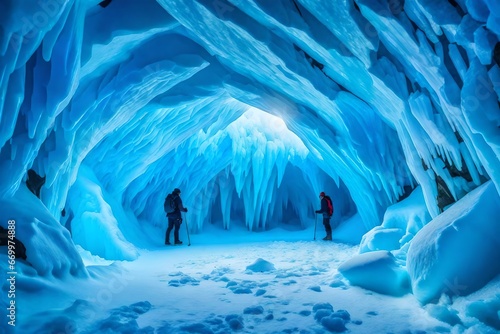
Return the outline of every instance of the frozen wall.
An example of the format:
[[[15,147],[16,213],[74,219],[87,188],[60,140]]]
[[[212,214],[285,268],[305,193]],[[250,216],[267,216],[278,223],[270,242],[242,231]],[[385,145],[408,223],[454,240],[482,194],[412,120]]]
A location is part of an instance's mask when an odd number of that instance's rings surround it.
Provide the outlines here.
[[[431,217],[489,179],[500,192],[500,113],[499,109],[500,73],[497,47],[500,31],[498,3],[492,0],[451,2],[422,0],[392,1],[390,7],[386,1],[232,0],[115,0],[103,9],[97,1],[49,0],[30,3],[8,0],[0,2],[0,173],[0,195],[11,199],[24,184],[28,168],[47,178],[41,192],[41,201],[57,220],[62,210],[85,213],[67,198],[83,163],[90,168],[110,198],[118,199],[121,210],[154,224],[163,218],[160,204],[171,187],[180,185],[192,209],[193,228],[198,230],[214,215],[211,204],[220,205],[223,226],[230,228],[231,206],[222,204],[240,200],[245,212],[245,225],[262,229],[282,214],[273,210],[289,202],[297,203],[301,198],[283,197],[295,185],[287,180],[297,175],[297,191],[305,191],[306,203],[295,209],[302,225],[325,182],[336,182],[330,188],[342,199],[345,214],[357,211],[367,229],[380,224],[386,208],[418,184]],[[306,155],[287,146],[273,146],[274,138],[262,142],[254,130],[238,140],[228,128],[251,107],[279,116],[299,139]],[[292,174],[285,182],[279,180],[287,169]],[[247,147],[253,147],[258,154],[246,154]]]

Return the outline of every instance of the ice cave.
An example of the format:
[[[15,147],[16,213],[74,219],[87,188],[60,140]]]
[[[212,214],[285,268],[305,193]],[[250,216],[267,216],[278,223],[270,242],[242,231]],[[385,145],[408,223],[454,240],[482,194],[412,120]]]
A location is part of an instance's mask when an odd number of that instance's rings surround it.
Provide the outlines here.
[[[320,334],[324,333],[411,334],[437,333],[500,334],[500,0],[0,0],[0,269],[0,334],[84,334],[99,333],[188,334],[263,333]]]

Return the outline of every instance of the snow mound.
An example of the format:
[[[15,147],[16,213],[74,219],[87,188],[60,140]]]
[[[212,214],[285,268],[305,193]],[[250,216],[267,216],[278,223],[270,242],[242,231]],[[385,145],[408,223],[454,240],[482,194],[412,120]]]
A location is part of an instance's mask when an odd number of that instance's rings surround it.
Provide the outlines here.
[[[404,234],[404,230],[397,228],[385,228],[382,226],[377,226],[372,229],[364,235],[360,244],[360,253],[364,253],[379,250],[385,250],[389,251],[399,249],[400,247],[400,241]]]
[[[258,286],[257,282],[248,280],[238,281],[236,281],[232,280],[234,281],[229,281],[226,285],[227,288],[231,290],[234,294],[252,294],[254,289]]]
[[[263,307],[259,305],[260,306],[254,306],[248,307],[244,309],[243,314],[250,314],[257,315],[265,313]]]
[[[178,276],[177,278],[169,281],[168,284],[169,286],[178,287],[182,286],[189,285],[195,286],[200,284],[200,282],[196,279],[188,275],[182,274],[180,275],[175,275]]]
[[[405,243],[409,242],[420,229],[431,220],[423,195],[421,187],[416,187],[409,197],[389,207],[385,213],[383,222],[381,226],[376,226],[365,234],[362,238],[360,245],[360,253],[364,253],[379,250],[385,250],[390,251],[400,249]]]
[[[140,332],[144,333],[153,332],[153,328],[149,326],[148,327],[140,328],[137,319],[142,315],[151,310],[152,306],[149,301],[141,301],[128,306],[122,306],[112,310],[109,317],[97,323],[95,327],[90,331],[93,333],[135,333]]]
[[[237,314],[230,314],[225,317],[225,321],[227,322],[229,326],[233,331],[237,331],[244,328],[244,324],[243,320],[241,316]]]
[[[476,301],[467,306],[466,311],[467,316],[475,317],[476,318],[487,325],[492,327],[500,331],[500,294],[497,294],[497,296],[488,300]]]
[[[498,218],[500,214],[500,198],[492,182],[488,182],[467,195],[424,227],[414,238],[409,248],[407,256],[407,268],[412,281],[413,292],[418,300],[424,304],[440,297],[443,292],[449,295],[467,295],[479,289],[494,277],[500,273],[500,236],[498,232]]]
[[[343,332],[347,330],[345,324],[350,322],[350,314],[345,310],[339,310],[334,312],[332,305],[328,303],[318,303],[313,306],[314,318],[317,322],[321,324],[324,328],[331,332]]]
[[[316,292],[320,292],[322,291],[320,286],[314,285],[316,286],[310,286],[309,289]]]
[[[72,233],[73,240],[94,255],[97,255],[108,260],[133,260],[137,258],[138,253],[134,245],[126,240],[120,228],[116,213],[119,209],[118,206],[112,207],[110,197],[104,189],[91,169],[83,165],[80,168],[77,179],[71,188],[68,194],[68,205],[71,209],[69,214],[74,216],[70,226]]]
[[[333,306],[329,303],[318,303],[313,306],[313,311],[316,312],[320,310],[327,310],[331,312],[333,312]]]
[[[426,308],[427,312],[432,316],[437,319],[441,321],[449,324],[452,326],[462,323],[458,315],[458,311],[452,309],[446,305],[441,305],[429,304]]]
[[[338,270],[352,285],[356,285],[382,294],[397,296],[401,296],[409,292],[410,283],[408,275],[406,271],[396,263],[395,257],[389,251],[376,251],[357,255],[342,264]]]
[[[255,272],[267,272],[274,271],[276,267],[272,263],[260,258],[258,258],[253,264],[246,267],[246,269]]]
[[[40,276],[52,276],[60,278],[68,274],[75,276],[84,277],[88,275],[81,258],[71,238],[70,234],[50,213],[40,200],[28,190],[25,186],[21,186],[17,192],[13,197],[0,200],[0,207],[9,209],[7,210],[0,210],[0,221],[4,228],[7,228],[7,222],[15,218],[15,236],[23,243],[26,248],[27,262],[32,265]]]
[[[328,330],[332,332],[342,332],[347,330],[346,326],[345,328],[345,323],[343,319],[338,317],[330,316],[329,317],[325,317],[321,319],[321,324]]]

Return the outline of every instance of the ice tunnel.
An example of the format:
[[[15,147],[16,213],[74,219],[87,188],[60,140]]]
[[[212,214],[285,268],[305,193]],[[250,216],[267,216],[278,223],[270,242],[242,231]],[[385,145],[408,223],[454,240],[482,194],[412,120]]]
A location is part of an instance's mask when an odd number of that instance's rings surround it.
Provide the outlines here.
[[[497,1],[364,0],[330,1],[300,0],[40,0],[35,2],[4,0],[0,2],[0,226],[5,230],[16,221],[16,238],[25,245],[30,267],[40,276],[89,276],[81,256],[86,253],[107,260],[136,260],[140,250],[162,246],[166,220],[162,202],[174,188],[181,188],[190,233],[202,236],[208,227],[221,230],[244,229],[249,236],[273,230],[311,230],[317,221],[318,194],[324,190],[333,198],[335,227],[341,227],[337,241],[357,240],[360,254],[387,250],[397,260],[421,303],[430,300],[443,290],[425,280],[433,269],[422,265],[441,261],[424,259],[427,249],[437,250],[430,240],[451,225],[464,232],[457,215],[478,214],[477,203],[486,203],[488,217],[478,220],[476,229],[487,236],[498,231],[498,223],[490,221],[498,212],[500,185],[500,6]],[[479,246],[494,260],[500,258],[498,240]],[[494,265],[477,285],[476,290],[500,273]]]
[[[185,205],[194,209],[187,214],[193,232],[202,231],[204,224],[219,221],[224,229],[230,227],[231,217],[245,225],[250,231],[290,222],[302,228],[312,224],[319,191],[325,190],[335,197],[336,218],[343,221],[359,212],[366,230],[379,224],[385,208],[417,184],[407,165],[394,162],[406,160],[401,143],[391,141],[399,133],[386,118],[387,108],[399,108],[400,99],[391,91],[380,93],[387,99],[382,118],[376,107],[355,95],[364,94],[367,98],[369,88],[333,71],[348,70],[350,63],[363,69],[363,63],[342,54],[341,43],[330,29],[312,17],[294,9],[293,24],[310,26],[312,36],[286,29],[277,34],[271,33],[252,6],[237,9],[236,4],[217,2],[211,4],[191,3],[193,17],[201,15],[210,29],[222,34],[212,42],[197,40],[206,36],[182,21],[187,13],[166,11],[167,3],[122,1],[100,6],[93,4],[42,2],[30,9],[10,2],[4,3],[4,60],[2,142],[2,166],[6,176],[1,185],[4,197],[12,197],[27,180],[27,170],[44,179],[44,184],[38,189],[40,200],[55,218],[79,239],[99,227],[123,240],[120,230],[127,224],[162,226],[162,200],[174,186],[184,189]],[[313,38],[327,32],[333,41],[323,46]],[[241,27],[233,29],[223,23],[225,19],[244,20]],[[279,8],[268,8],[262,3],[261,14],[271,11],[279,17]],[[358,31],[360,41],[367,41],[367,53],[373,41]],[[340,86],[358,86],[356,94]],[[282,136],[287,131],[295,135],[293,140]],[[374,79],[364,70],[366,84]],[[135,12],[133,21],[125,14]],[[371,97],[375,106],[379,99]]]

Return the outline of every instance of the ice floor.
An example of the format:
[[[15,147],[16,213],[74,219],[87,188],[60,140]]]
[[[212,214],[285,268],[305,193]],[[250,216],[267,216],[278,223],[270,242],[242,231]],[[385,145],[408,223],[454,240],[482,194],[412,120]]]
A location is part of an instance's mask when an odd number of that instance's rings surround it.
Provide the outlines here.
[[[399,298],[380,295],[361,288],[350,286],[337,272],[338,265],[357,252],[357,247],[329,242],[298,240],[253,242],[245,244],[199,244],[206,235],[193,236],[192,246],[167,246],[143,252],[137,261],[116,263],[109,265],[88,267],[94,280],[67,282],[67,285],[47,288],[43,294],[27,294],[25,301],[29,304],[31,299],[37,301],[31,312],[22,319],[21,333],[274,333],[327,333],[345,328],[349,333],[421,333],[450,332],[449,326],[429,316],[411,294]],[[287,233],[296,238],[304,237],[303,232]]]

